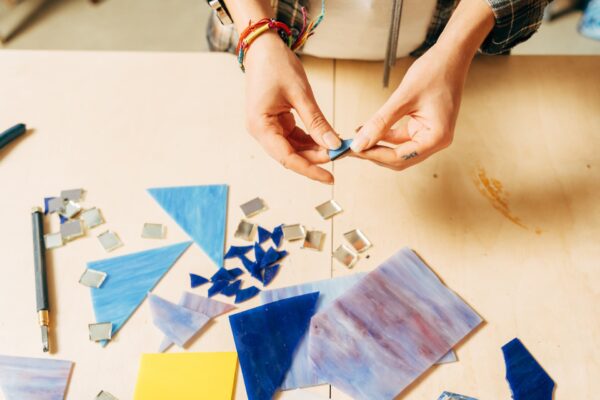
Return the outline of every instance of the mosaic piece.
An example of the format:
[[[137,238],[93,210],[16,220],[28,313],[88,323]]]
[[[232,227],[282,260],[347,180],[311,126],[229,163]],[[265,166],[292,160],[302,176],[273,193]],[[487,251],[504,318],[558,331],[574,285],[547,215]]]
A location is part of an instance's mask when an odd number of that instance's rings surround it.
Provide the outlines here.
[[[95,400],[118,400],[115,396],[110,393],[106,391],[103,390],[99,392],[96,397]]]
[[[266,253],[259,243],[255,243],[254,247],[255,263],[261,266],[262,260]]]
[[[232,399],[237,368],[237,354],[233,352],[204,352],[200,353],[190,352],[168,354],[142,354],[134,397],[134,400],[228,400]]]
[[[85,193],[84,189],[78,188],[76,189],[62,190],[60,194],[60,198],[64,200],[77,202],[83,200],[84,194]]]
[[[307,231],[302,248],[305,249],[309,249],[319,251],[321,251],[323,243],[325,237],[325,233],[318,231]]]
[[[225,238],[228,185],[207,185],[205,186],[196,186],[161,188],[148,189],[149,193],[159,204],[208,256],[214,262],[217,267],[223,267]]]
[[[74,217],[81,212],[82,207],[77,203],[73,201],[70,200],[65,203],[64,210],[61,214],[63,216],[67,218],[68,219],[70,219]]]
[[[481,318],[453,292],[445,286],[429,268],[407,247],[392,256],[345,293],[339,297],[327,308],[313,317],[310,330],[309,355],[320,378],[336,387],[355,399],[393,399],[482,322]]]
[[[240,276],[244,273],[242,269],[240,268],[232,268],[234,269],[229,269],[228,272],[232,279],[235,279]]]
[[[168,339],[179,346],[183,348],[190,339],[203,328],[210,319],[208,316],[179,305],[170,302],[156,295],[149,293],[148,297],[154,325],[161,330]]]
[[[355,229],[344,234],[344,237],[356,251],[360,253],[365,251],[372,246],[371,242],[369,240],[363,232],[359,229]]]
[[[241,205],[240,207],[246,218],[249,218],[254,216],[261,212],[265,211],[267,208],[267,206],[263,199],[257,197]]]
[[[123,243],[119,237],[115,232],[109,230],[102,233],[97,237],[103,247],[105,251],[110,252],[114,250],[123,246]]]
[[[225,288],[229,285],[229,281],[227,280],[219,280],[214,282],[212,286],[208,289],[208,297],[212,297],[218,294]]]
[[[191,241],[178,244],[107,259],[87,263],[88,268],[109,274],[101,288],[91,288],[92,301],[97,322],[113,322],[112,336],[114,336],[146,297],[147,293],[153,289],[160,280],[189,246]],[[101,343],[106,346],[106,340]]]
[[[238,291],[240,290],[242,282],[241,280],[236,280],[228,285],[228,286],[221,290],[221,294],[230,297],[236,296]]]
[[[88,324],[89,333],[89,337],[90,341],[98,342],[101,341],[106,341],[112,339],[112,323],[108,322],[106,323],[100,323]]]
[[[333,256],[337,261],[348,268],[352,268],[358,260],[358,256],[353,249],[349,247],[344,244],[342,244],[334,251]]]
[[[52,213],[65,211],[64,210],[64,202],[62,198],[58,197],[53,197],[48,199],[47,206],[48,213]]]
[[[253,286],[247,288],[238,290],[236,294],[235,303],[236,304],[238,304],[246,301],[256,296],[261,291],[257,287]]]
[[[303,225],[299,224],[294,224],[292,225],[285,225],[282,227],[284,239],[288,241],[292,241],[304,239],[306,235],[306,230]]]
[[[166,226],[162,224],[152,223],[144,223],[142,231],[142,238],[155,239],[164,239],[166,236]]]
[[[195,288],[200,286],[210,281],[210,280],[201,276],[196,274],[190,273],[190,280],[191,288]]]
[[[79,220],[73,220],[75,221],[70,221],[60,224],[60,231],[63,241],[68,241],[84,236],[84,231],[83,222]]]
[[[280,226],[275,227],[271,235],[271,239],[277,248],[279,248],[282,242],[283,236],[283,225],[278,225]]]
[[[283,251],[279,251],[272,247],[267,250],[268,251],[261,256],[259,265],[262,269],[274,263],[279,261],[288,255],[288,252],[284,250]]]
[[[56,248],[61,247],[64,245],[63,239],[61,233],[51,233],[49,234],[45,234],[44,237],[45,248],[49,250],[52,249]]]
[[[318,212],[322,218],[326,220],[334,216],[343,211],[342,207],[334,200],[329,200],[315,207]]]
[[[350,151],[352,142],[353,142],[353,139],[343,139],[342,142],[341,146],[337,149],[333,150],[329,150],[328,152],[330,160],[333,161],[341,157]]]
[[[280,264],[275,264],[275,265],[265,268],[263,275],[263,279],[262,282],[265,287],[269,285],[276,276],[278,273],[280,268]]]
[[[444,391],[438,399],[439,400],[478,400],[476,399],[471,397],[465,396],[458,394],[445,391]]]
[[[188,309],[205,315],[212,319],[236,308],[232,305],[202,296],[187,292],[184,292],[182,295],[178,304]],[[163,352],[169,348],[173,343],[171,340],[165,337],[161,343],[159,348],[159,352]]]
[[[6,400],[62,400],[64,399],[73,363],[69,361],[41,358],[16,357],[0,355],[0,387]]]
[[[270,303],[230,316],[229,318],[249,400],[258,400],[271,399],[282,383],[292,363],[292,358],[295,350],[307,331],[311,317],[314,313],[319,293],[311,293]]]
[[[258,242],[261,244],[265,242],[269,239],[271,238],[271,232],[260,226],[259,225],[257,229],[258,231]]]
[[[517,337],[503,346],[502,349],[506,367],[506,378],[510,386],[513,400],[552,400],[555,385],[552,379],[535,359]]]
[[[239,257],[246,254],[251,250],[253,249],[253,246],[249,245],[250,246],[231,246],[225,255],[224,259],[229,259],[237,257]]]
[[[101,213],[99,209],[95,208],[93,208],[86,210],[82,211],[80,218],[83,220],[85,226],[89,229],[91,229],[104,223],[105,222]]]
[[[90,269],[86,269],[80,278],[79,283],[85,286],[92,288],[100,288],[104,282],[108,275],[104,272]]]
[[[243,220],[241,220],[234,234],[234,237],[250,242],[254,240],[256,229],[256,225]]]
[[[229,281],[233,279],[228,270],[224,268],[220,268],[210,279],[212,283],[217,281],[224,280]]]
[[[261,302],[265,304],[292,297],[309,293],[319,292],[320,296],[316,304],[316,312],[323,310],[335,300],[362,279],[366,274],[361,273],[332,279],[316,281],[293,286],[264,291],[261,294]],[[295,352],[292,365],[287,373],[282,386],[283,390],[301,388],[328,383],[320,378],[313,368],[312,363],[309,358],[308,347],[308,336],[305,336],[301,341]]]

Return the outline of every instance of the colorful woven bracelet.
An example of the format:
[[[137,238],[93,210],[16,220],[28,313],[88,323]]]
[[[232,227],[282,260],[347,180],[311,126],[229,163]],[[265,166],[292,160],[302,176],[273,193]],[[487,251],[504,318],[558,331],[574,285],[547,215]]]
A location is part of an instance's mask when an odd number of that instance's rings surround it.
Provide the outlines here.
[[[277,31],[288,47],[294,51],[302,47],[308,38],[313,34],[316,27],[320,24],[324,17],[325,8],[323,0],[320,15],[314,20],[308,23],[307,10],[302,6],[303,25],[301,30],[291,29],[284,23],[274,19],[264,18],[255,23],[249,23],[248,27],[240,34],[238,43],[236,49],[238,56],[238,62],[242,71],[245,71],[244,62],[245,56],[252,43],[261,35],[269,30],[273,30]]]

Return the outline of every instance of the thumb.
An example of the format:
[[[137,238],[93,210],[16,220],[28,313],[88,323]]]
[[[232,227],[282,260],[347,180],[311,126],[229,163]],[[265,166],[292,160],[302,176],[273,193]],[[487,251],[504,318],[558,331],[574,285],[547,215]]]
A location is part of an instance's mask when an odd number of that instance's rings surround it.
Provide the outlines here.
[[[339,148],[342,144],[340,139],[331,126],[319,108],[313,96],[309,95],[299,100],[295,106],[295,108],[304,124],[308,134],[309,134],[316,143],[325,148],[334,150]]]
[[[352,143],[351,147],[352,151],[358,153],[372,147],[380,141],[390,131],[392,127],[405,113],[407,109],[407,105],[403,103],[398,104],[397,100],[392,97],[360,128]]]

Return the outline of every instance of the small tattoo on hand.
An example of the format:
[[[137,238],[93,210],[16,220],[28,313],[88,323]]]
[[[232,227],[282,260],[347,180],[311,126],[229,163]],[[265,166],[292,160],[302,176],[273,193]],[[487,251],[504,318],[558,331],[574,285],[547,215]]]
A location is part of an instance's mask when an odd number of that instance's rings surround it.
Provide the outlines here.
[[[418,153],[415,151],[412,152],[408,154],[402,156],[403,160],[409,160],[413,158],[418,156]]]

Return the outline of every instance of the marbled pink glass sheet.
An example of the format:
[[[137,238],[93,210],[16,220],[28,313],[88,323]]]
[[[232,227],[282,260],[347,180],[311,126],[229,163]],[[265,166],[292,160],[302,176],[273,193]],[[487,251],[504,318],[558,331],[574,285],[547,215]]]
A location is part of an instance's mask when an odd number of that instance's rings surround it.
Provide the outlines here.
[[[309,337],[309,355],[319,375],[325,380],[356,399],[393,399],[477,326],[482,322],[481,318],[462,300],[442,283],[432,271],[409,248],[404,248],[391,257],[336,300],[327,308],[312,318]]]

